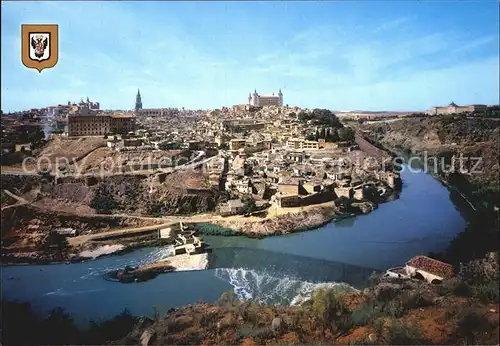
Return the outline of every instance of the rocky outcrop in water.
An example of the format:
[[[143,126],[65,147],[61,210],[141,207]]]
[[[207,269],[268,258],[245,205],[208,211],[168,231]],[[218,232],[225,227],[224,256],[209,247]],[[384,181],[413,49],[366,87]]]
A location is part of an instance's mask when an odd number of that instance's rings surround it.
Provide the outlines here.
[[[122,269],[114,270],[105,274],[104,278],[108,280],[117,281],[123,283],[143,282],[151,280],[158,276],[159,274],[169,272],[176,269],[167,262],[158,262],[156,263],[139,267],[135,267],[127,266]]]
[[[234,220],[219,220],[213,222],[220,226],[230,228],[249,236],[260,237],[270,235],[277,235],[298,232],[319,227],[333,220],[337,215],[333,206],[331,207],[323,207],[311,208],[310,210],[286,214],[268,218],[261,221],[249,221],[242,219]]]

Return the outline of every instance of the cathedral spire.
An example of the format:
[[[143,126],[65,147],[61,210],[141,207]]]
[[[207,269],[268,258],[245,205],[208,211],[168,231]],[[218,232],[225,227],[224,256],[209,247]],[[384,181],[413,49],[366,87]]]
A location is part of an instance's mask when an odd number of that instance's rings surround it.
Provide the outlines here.
[[[142,108],[142,101],[139,89],[138,88],[137,97],[136,95],[135,110],[137,114]]]

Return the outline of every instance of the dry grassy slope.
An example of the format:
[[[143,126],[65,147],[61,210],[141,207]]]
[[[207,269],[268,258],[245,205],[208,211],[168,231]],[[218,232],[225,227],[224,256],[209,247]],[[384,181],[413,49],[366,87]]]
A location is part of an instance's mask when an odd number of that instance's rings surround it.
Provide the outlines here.
[[[151,337],[149,345],[179,344],[226,345],[305,344],[382,344],[499,344],[499,324],[498,303],[493,301],[484,303],[476,298],[455,295],[461,285],[469,279],[465,277],[446,281],[440,285],[433,285],[418,281],[383,281],[359,293],[345,293],[341,299],[346,308],[340,318],[346,327],[341,329],[328,327],[323,335],[323,326],[312,308],[312,302],[307,302],[301,306],[265,306],[250,302],[242,303],[231,299],[228,293],[216,304],[201,303],[190,305],[155,319],[146,330]],[[115,344],[137,344],[145,331],[135,329],[124,338],[116,341]],[[493,264],[493,271],[498,269],[498,258],[492,261],[488,260],[480,265],[484,267],[485,263]],[[281,319],[276,323],[275,318]]]
[[[94,150],[106,144],[106,140],[101,137],[84,137],[76,139],[71,139],[60,137],[56,137],[47,143],[43,148],[39,156],[43,156],[49,158],[51,162],[55,162],[57,158],[69,158],[67,159],[81,158]]]

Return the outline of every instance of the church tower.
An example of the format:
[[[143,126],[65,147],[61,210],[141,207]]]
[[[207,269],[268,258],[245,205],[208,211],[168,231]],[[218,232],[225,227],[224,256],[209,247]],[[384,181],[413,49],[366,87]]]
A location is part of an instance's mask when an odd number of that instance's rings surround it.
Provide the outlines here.
[[[279,94],[278,92],[279,100],[279,106],[281,106],[282,108],[283,104],[283,95],[281,89],[279,89]]]
[[[140,92],[138,88],[138,92],[136,97],[135,110],[136,115],[138,115],[139,112],[142,108],[142,102]]]
[[[252,101],[253,101],[252,104],[254,106],[259,106],[260,104],[259,95],[256,90],[255,88],[254,91]]]

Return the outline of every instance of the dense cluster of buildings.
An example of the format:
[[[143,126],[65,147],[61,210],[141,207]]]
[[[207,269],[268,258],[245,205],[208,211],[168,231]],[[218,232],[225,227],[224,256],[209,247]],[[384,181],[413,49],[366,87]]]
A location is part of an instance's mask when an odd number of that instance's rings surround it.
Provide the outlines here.
[[[182,131],[184,140],[190,143],[204,143],[205,147],[218,148],[223,158],[221,163],[219,158],[210,164],[207,172],[214,181],[213,185],[226,190],[233,198],[219,206],[219,212],[223,215],[239,214],[244,205],[245,196],[251,195],[259,205],[269,203],[282,207],[294,207],[320,203],[342,197],[354,203],[363,200],[372,194],[380,195],[397,187],[399,177],[383,167],[366,168],[355,160],[344,160],[345,155],[363,155],[353,143],[327,143],[323,140],[307,140],[305,134],[316,131],[315,126],[300,121],[295,115],[301,111],[312,112],[312,110],[277,106],[253,107],[236,106],[206,112],[193,122],[191,127],[183,128],[173,126],[178,134]]]
[[[400,179],[398,175],[381,167],[374,167],[369,169],[359,164],[354,160],[350,160],[343,157],[346,152],[342,150],[311,150],[295,150],[285,147],[281,147],[256,153],[250,156],[241,150],[236,153],[230,153],[227,158],[229,162],[224,187],[233,196],[240,196],[230,200],[219,207],[221,214],[226,215],[237,214],[243,205],[242,200],[244,196],[251,195],[257,202],[274,204],[281,208],[296,207],[325,202],[341,198],[354,205],[359,202],[373,197],[377,198],[399,187]]]
[[[311,134],[319,133],[320,127],[297,116],[300,112],[313,113],[314,110],[283,106],[283,95],[280,90],[278,95],[260,95],[255,91],[249,98],[249,104],[206,111],[202,110],[195,111],[170,108],[144,109],[139,90],[136,97],[134,112],[107,112],[100,110],[99,103],[87,101],[58,107],[58,111],[67,110],[67,133],[69,137],[111,135],[105,144],[115,152],[119,152],[127,162],[135,162],[142,167],[144,157],[153,157],[152,169],[170,165],[173,171],[175,166],[162,162],[165,157],[170,155],[172,160],[180,156],[191,162],[201,162],[207,169],[207,180],[214,190],[224,189],[232,197],[227,204],[219,206],[224,215],[233,214],[241,210],[245,196],[251,195],[259,204],[272,203],[279,207],[293,207],[324,202],[344,198],[355,203],[363,200],[374,194],[379,196],[397,185],[398,177],[383,167],[367,168],[353,160],[345,160],[345,155],[363,155],[352,143],[339,142],[326,144],[325,139],[311,140]],[[325,134],[329,128],[322,126]]]

